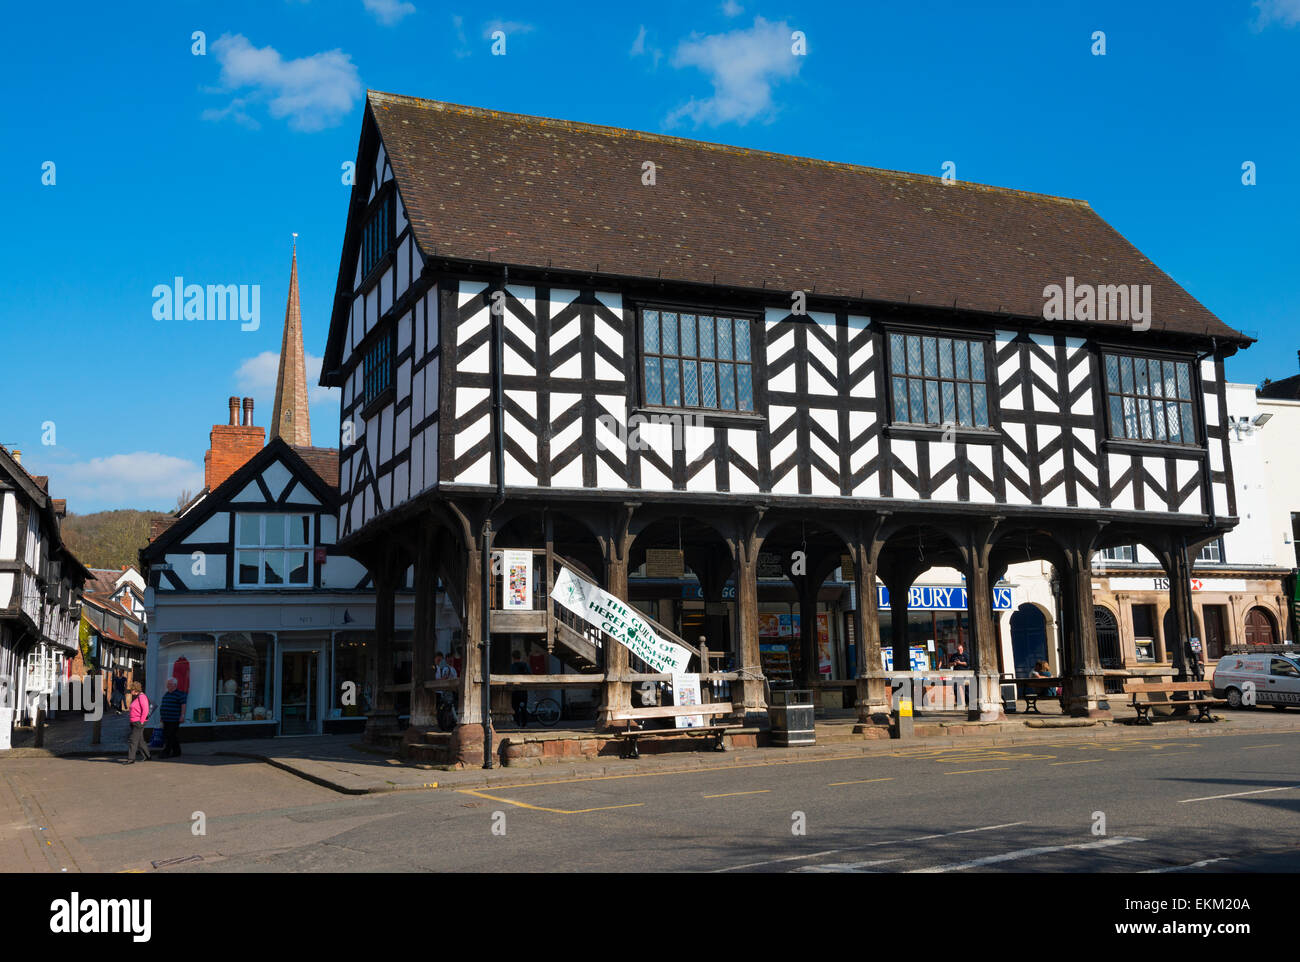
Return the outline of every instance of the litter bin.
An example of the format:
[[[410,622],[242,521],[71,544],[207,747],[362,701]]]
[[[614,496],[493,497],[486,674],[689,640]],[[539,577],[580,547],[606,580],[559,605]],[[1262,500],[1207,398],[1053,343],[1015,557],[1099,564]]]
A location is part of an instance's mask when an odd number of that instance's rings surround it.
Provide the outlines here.
[[[811,690],[792,689],[772,692],[768,710],[769,715],[771,743],[777,746],[813,745],[815,741],[814,708]]]

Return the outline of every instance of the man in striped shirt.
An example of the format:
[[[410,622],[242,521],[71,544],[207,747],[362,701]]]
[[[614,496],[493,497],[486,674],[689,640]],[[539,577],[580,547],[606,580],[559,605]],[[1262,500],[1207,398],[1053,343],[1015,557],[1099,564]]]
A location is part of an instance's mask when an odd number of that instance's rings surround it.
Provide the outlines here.
[[[164,749],[161,758],[178,757],[182,754],[179,743],[179,726],[185,710],[186,693],[179,691],[176,678],[169,678],[166,683],[166,692],[162,698],[159,707],[159,718],[162,724],[164,736]]]

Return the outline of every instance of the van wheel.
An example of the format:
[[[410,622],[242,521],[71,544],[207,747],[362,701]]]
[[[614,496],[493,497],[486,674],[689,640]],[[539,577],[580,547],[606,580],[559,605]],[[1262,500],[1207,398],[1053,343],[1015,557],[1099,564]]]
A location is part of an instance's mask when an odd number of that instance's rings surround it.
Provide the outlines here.
[[[1226,699],[1229,707],[1236,709],[1242,707],[1242,695],[1240,690],[1236,688],[1228,688],[1226,692]]]

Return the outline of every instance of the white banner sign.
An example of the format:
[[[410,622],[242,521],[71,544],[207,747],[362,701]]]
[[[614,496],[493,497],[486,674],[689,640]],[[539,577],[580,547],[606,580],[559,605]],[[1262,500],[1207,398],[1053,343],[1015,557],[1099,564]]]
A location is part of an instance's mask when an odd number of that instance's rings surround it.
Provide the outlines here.
[[[1115,577],[1108,579],[1109,591],[1152,591],[1165,592],[1169,590],[1169,578],[1162,577],[1134,578]],[[1237,592],[1246,590],[1246,583],[1244,579],[1234,579],[1198,578],[1192,577],[1190,581],[1192,590],[1197,591]]]
[[[568,569],[562,567],[551,594],[552,599],[609,635],[658,672],[673,674],[683,672],[688,666],[690,652],[673,642],[660,638],[640,616],[627,604],[596,586],[580,578]]]
[[[672,679],[675,706],[694,706],[702,703],[699,674],[694,673],[674,673]],[[676,716],[676,728],[689,728],[704,727],[705,722],[704,716],[700,715]]]

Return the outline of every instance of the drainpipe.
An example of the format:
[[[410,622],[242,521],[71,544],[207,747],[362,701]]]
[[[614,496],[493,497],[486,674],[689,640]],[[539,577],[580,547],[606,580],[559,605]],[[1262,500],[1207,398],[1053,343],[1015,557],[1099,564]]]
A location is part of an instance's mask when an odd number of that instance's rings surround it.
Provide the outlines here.
[[[482,615],[484,635],[481,702],[484,743],[483,769],[493,769],[493,752],[491,728],[491,616],[490,594],[492,574],[491,554],[493,541],[490,517],[505,500],[504,476],[503,374],[504,306],[503,302],[508,281],[508,266],[504,266],[501,288],[502,300],[491,299],[491,309],[493,334],[492,395],[493,429],[495,437],[496,489],[494,498],[485,516],[482,529]],[[502,304],[499,313],[495,308],[498,303]]]

